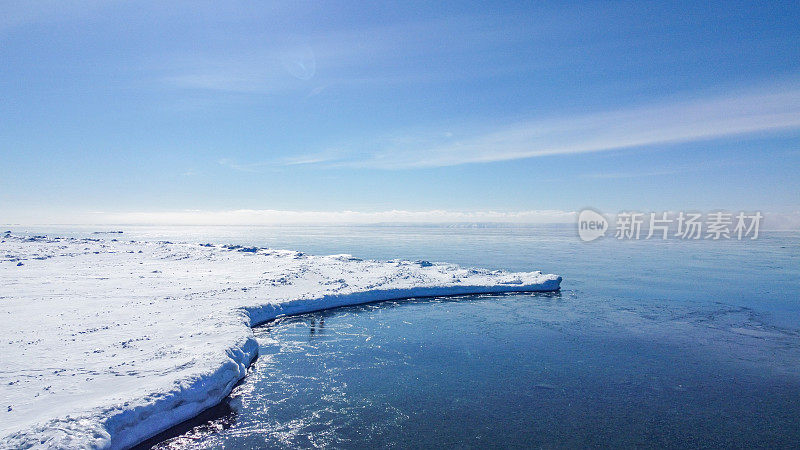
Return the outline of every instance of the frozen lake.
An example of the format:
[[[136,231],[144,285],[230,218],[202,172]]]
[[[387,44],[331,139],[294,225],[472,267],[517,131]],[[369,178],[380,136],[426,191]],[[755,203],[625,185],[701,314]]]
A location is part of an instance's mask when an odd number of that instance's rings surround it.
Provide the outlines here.
[[[358,257],[422,259],[509,270],[540,270],[564,276],[560,294],[485,296],[395,302],[342,309],[285,319],[257,329],[261,356],[227,403],[188,426],[173,431],[161,446],[233,447],[319,445],[351,447],[385,445],[517,446],[585,444],[671,446],[704,445],[796,446],[800,435],[800,233],[764,233],[758,241],[615,241],[580,242],[572,229],[548,227],[512,228],[358,227],[123,227],[125,238],[203,241],[289,248],[317,254],[350,253]]]

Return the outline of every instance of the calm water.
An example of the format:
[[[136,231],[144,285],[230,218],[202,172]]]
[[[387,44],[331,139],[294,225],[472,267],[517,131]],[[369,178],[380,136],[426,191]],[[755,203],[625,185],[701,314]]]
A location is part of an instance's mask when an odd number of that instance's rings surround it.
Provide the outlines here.
[[[349,447],[448,447],[613,445],[618,446],[728,446],[797,447],[800,443],[800,233],[766,233],[759,241],[618,241],[611,239],[581,244],[573,229],[547,227],[529,228],[341,227],[120,227],[126,232],[116,238],[224,242],[296,249],[316,254],[349,253],[362,258],[401,258],[456,262],[467,266],[553,272],[565,277],[559,294],[484,296],[408,301],[347,308],[281,320],[257,329],[261,355],[248,376],[226,403],[199,422],[161,443],[161,447],[241,448],[315,446]],[[29,230],[35,232],[86,234],[88,230]]]

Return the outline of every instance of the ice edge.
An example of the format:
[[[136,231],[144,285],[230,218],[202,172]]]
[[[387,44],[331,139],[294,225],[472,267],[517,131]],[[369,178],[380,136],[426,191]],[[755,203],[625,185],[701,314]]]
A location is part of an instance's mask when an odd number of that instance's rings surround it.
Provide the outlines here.
[[[250,327],[250,335],[239,346],[227,349],[228,360],[216,371],[194,380],[186,380],[191,384],[180,390],[171,392],[167,396],[149,404],[121,412],[107,419],[105,426],[111,437],[110,448],[129,448],[198,415],[223,401],[230,393],[235,385],[246,376],[248,368],[258,355],[258,344],[252,332],[252,328],[278,318],[361,304],[416,298],[501,293],[550,292],[559,291],[562,277],[558,276],[540,283],[514,286],[504,285],[442,286],[401,289],[382,289],[292,301],[279,305],[267,304],[240,309],[244,323]],[[197,391],[208,393],[204,401],[187,401]]]
[[[59,446],[89,448],[130,448],[200,414],[223,401],[230,393],[235,385],[245,377],[248,369],[258,355],[258,347],[252,328],[273,319],[341,307],[386,301],[431,297],[502,293],[551,292],[560,290],[561,276],[539,273],[540,282],[524,284],[472,284],[364,290],[345,294],[332,294],[290,301],[279,304],[262,304],[231,309],[242,326],[243,335],[230,337],[236,342],[226,350],[219,366],[214,371],[182,379],[169,391],[153,392],[145,398],[143,403],[110,405],[95,411],[106,417],[99,421],[81,415],[77,417],[66,416],[7,435],[0,444],[0,448],[11,448],[12,441],[25,447]],[[38,432],[56,428],[64,433],[57,441],[36,438]]]

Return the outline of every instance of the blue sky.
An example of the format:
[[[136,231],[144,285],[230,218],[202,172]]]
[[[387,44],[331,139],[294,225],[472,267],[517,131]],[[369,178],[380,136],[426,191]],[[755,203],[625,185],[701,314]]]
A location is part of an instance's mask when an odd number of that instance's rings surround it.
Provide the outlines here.
[[[431,214],[458,219],[551,216],[589,206],[608,212],[623,210],[754,210],[798,215],[800,193],[800,4],[796,2],[624,2],[475,2],[143,2],[43,1],[2,3],[0,22],[0,200],[1,222],[182,221],[179,214],[190,210],[200,222],[237,210],[271,211],[297,218],[298,211],[320,220],[341,219],[341,211],[356,211],[363,220],[426,219]]]

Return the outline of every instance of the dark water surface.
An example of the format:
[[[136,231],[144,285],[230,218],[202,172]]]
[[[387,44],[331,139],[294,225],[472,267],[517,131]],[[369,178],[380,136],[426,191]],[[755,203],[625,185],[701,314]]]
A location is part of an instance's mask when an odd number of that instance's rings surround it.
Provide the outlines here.
[[[248,376],[216,414],[161,443],[159,447],[244,448],[281,447],[556,447],[593,445],[635,447],[800,447],[800,233],[765,233],[758,241],[618,241],[610,239],[581,244],[573,229],[547,228],[329,227],[159,227],[128,227],[124,238],[225,242],[295,249],[313,253],[350,253],[358,257],[420,259],[511,270],[542,270],[564,276],[561,293],[426,299],[346,308],[284,319],[256,329],[261,354]]]
[[[257,330],[262,352],[246,382],[237,388],[230,401],[232,413],[165,443],[161,447],[195,446],[212,448],[315,447],[503,447],[607,445],[620,446],[792,446],[800,442],[800,377],[784,358],[797,358],[797,334],[760,324],[746,309],[713,308],[688,317],[667,315],[629,317],[625,310],[606,308],[596,314],[572,293],[488,296],[394,302],[342,309],[281,320]],[[729,331],[737,327],[765,334],[757,337]]]

